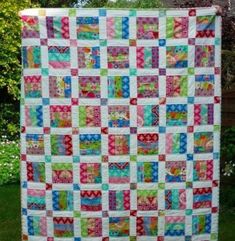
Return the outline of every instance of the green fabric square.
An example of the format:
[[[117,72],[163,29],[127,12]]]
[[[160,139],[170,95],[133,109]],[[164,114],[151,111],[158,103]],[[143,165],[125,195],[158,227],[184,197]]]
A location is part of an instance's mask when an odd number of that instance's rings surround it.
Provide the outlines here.
[[[109,185],[107,184],[102,184],[102,190],[107,191],[105,190],[109,190]]]
[[[165,183],[160,183],[159,182],[158,187],[160,190],[164,190],[165,188]]]
[[[187,216],[192,215],[192,209],[187,209],[186,208],[185,213]]]
[[[131,155],[130,157],[130,161],[136,162],[137,160],[137,156],[135,155]]]
[[[25,99],[23,98],[20,99],[20,104],[23,105],[25,104]]]
[[[81,217],[81,213],[78,211],[74,211],[74,217],[78,218]]]
[[[221,43],[221,39],[219,38],[215,38],[215,45],[220,45]]]
[[[217,240],[218,236],[218,234],[216,233],[212,233],[211,236],[211,240]]]
[[[71,17],[75,17],[76,15],[76,9],[71,8],[70,10],[69,8],[69,16]]]
[[[103,76],[107,76],[108,72],[108,70],[106,69],[100,69],[100,75]]]
[[[129,71],[131,76],[136,76],[137,72],[137,70],[135,69],[130,69]]]
[[[79,163],[80,161],[80,160],[79,156],[73,156],[73,162],[75,163]]]
[[[42,76],[48,76],[49,74],[49,69],[47,68],[42,68],[41,71]]]
[[[220,130],[220,126],[218,125],[214,125],[214,132],[219,132]]]
[[[100,46],[107,46],[107,40],[103,39],[100,39]]]
[[[195,71],[194,68],[190,67],[189,69],[188,67],[188,74],[190,75],[194,75]]]
[[[51,163],[51,156],[45,156],[45,162],[47,163]]]
[[[129,11],[129,16],[136,16],[136,10],[132,9]]]

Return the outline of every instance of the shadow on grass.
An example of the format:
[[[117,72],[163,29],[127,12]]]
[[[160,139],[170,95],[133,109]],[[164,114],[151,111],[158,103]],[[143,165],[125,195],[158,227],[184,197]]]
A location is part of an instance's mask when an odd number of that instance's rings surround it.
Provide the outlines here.
[[[0,241],[21,241],[21,232],[20,209],[20,189],[19,184],[12,184],[8,185],[0,186]],[[235,188],[231,186],[221,187],[220,204],[221,202],[220,212],[219,223],[219,241],[230,241],[235,240]]]

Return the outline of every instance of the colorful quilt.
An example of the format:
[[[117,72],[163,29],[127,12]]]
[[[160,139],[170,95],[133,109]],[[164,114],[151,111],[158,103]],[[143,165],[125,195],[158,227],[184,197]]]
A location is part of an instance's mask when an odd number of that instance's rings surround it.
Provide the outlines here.
[[[132,9],[121,10],[107,9],[30,9],[21,12],[22,26],[22,58],[21,125],[21,179],[22,201],[22,240],[41,241],[205,241],[218,239],[218,212],[220,133],[220,112],[221,102],[220,79],[221,17],[216,16],[216,8],[138,10]]]

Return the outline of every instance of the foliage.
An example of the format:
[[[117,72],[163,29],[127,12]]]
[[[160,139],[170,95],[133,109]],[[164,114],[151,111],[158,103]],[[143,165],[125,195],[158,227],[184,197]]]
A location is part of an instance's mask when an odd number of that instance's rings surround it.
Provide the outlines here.
[[[222,132],[221,141],[221,155],[225,161],[225,164],[222,170],[223,174],[226,176],[234,176],[235,174],[235,127],[231,127],[226,129]]]
[[[125,0],[116,0],[118,1],[114,2],[109,1],[106,5],[106,7],[115,8],[156,8],[163,7],[163,4],[158,0],[153,1],[151,0],[144,0],[146,1],[140,0],[131,1]]]
[[[20,153],[19,143],[14,141],[8,141],[5,137],[0,143],[0,185],[8,183],[12,183],[18,181],[19,181],[20,169],[20,164],[19,151]]]
[[[235,50],[222,50],[222,88],[225,89],[232,89],[235,85],[235,64],[234,66],[235,60]]]
[[[40,7],[45,8],[49,8],[53,7],[56,8],[69,7],[73,7],[74,5],[77,1],[75,0],[31,0],[31,2],[39,5]]]
[[[34,6],[30,4],[30,0],[22,0],[20,1],[10,0],[7,1],[0,1],[0,57],[1,55],[0,62],[0,89],[7,88],[9,94],[15,99],[19,99],[19,86],[21,74],[20,55],[20,43],[21,45],[20,37],[20,33],[21,25],[18,13],[22,9]]]
[[[0,139],[1,141],[1,136],[6,136],[9,138],[7,139],[13,140],[19,137],[19,117],[20,119],[19,111],[19,107],[13,104],[6,104],[1,103],[0,106]]]

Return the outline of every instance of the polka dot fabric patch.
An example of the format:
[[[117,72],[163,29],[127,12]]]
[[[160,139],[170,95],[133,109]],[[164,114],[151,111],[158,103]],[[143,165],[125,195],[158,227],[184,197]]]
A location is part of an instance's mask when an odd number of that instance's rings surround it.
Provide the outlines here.
[[[216,15],[216,8],[212,8],[138,10],[134,9],[30,9],[21,11],[22,31],[21,133],[22,240],[27,241],[192,241],[218,240],[219,155],[221,94],[220,86],[221,18]]]

